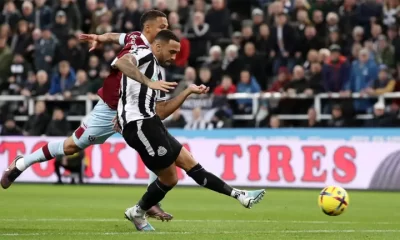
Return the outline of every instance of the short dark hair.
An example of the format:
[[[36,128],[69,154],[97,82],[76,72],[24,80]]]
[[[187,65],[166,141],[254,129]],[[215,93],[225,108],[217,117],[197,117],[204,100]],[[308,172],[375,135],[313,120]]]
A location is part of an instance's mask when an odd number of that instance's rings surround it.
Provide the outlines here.
[[[178,42],[180,42],[180,39],[170,30],[164,29],[166,30],[162,30],[156,35],[155,40],[159,40],[163,41],[168,42],[171,40]]]
[[[155,20],[159,17],[167,18],[167,17],[163,12],[156,10],[150,10],[146,12],[141,16],[140,21],[141,30],[143,31],[145,23],[149,21],[151,21]]]

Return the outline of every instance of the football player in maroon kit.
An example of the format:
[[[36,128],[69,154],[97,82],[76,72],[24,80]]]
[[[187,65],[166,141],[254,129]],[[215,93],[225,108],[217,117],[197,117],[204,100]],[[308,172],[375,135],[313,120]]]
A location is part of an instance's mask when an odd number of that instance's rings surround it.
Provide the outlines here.
[[[103,87],[99,89],[98,94],[100,99],[92,111],[85,119],[79,128],[69,137],[61,141],[53,141],[40,148],[31,154],[23,156],[17,156],[14,160],[4,172],[1,181],[1,186],[6,190],[18,177],[22,172],[33,164],[50,160],[56,157],[71,155],[81,151],[91,145],[104,143],[109,137],[115,134],[114,121],[117,114],[117,107],[119,99],[119,93],[122,74],[118,69],[112,69],[110,75],[104,80]],[[102,35],[82,34],[80,39],[92,43],[92,51],[98,43],[107,42],[113,42],[120,43],[123,47],[117,58],[120,58],[134,48],[149,47],[154,40],[158,32],[168,28],[168,22],[165,14],[156,10],[150,10],[141,16],[141,26],[142,32],[133,32],[128,34],[108,33]],[[162,210],[158,203],[147,211],[147,216],[164,221],[173,219],[172,215],[167,213]],[[175,87],[177,83],[172,83],[164,81],[145,81],[148,88],[167,92]],[[134,79],[148,79],[137,69],[136,69]],[[149,180],[149,184],[153,182],[157,177],[154,173],[150,171],[151,176]]]

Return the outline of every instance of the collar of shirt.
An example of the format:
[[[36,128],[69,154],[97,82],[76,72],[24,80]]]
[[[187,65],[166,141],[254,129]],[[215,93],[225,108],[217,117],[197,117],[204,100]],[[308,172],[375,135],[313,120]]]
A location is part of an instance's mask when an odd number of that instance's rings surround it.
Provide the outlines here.
[[[149,48],[150,46],[150,44],[146,37],[142,34],[140,36],[144,42]]]

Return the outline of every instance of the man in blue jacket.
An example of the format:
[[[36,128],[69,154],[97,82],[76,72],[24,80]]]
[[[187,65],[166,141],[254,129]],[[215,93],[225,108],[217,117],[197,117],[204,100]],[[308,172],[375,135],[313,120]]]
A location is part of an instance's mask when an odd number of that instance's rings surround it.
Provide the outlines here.
[[[349,80],[345,87],[346,95],[352,92],[362,92],[369,87],[372,83],[378,76],[378,68],[375,60],[371,59],[369,53],[368,49],[362,49],[359,54],[358,60],[353,61]],[[354,110],[358,113],[365,113],[372,105],[370,99],[359,99],[354,101]]]
[[[51,82],[51,86],[49,91],[50,95],[61,94],[65,91],[72,89],[75,83],[76,78],[75,73],[75,71],[71,68],[69,63],[66,61],[61,61],[59,64],[59,71],[56,72],[53,76]]]

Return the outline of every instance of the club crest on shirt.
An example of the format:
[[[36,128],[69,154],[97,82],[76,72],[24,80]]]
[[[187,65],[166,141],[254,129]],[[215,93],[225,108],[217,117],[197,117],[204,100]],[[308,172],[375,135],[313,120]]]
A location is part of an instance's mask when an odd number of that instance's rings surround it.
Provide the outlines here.
[[[90,142],[94,142],[96,139],[96,137],[94,136],[89,135],[88,138],[89,143]]]

